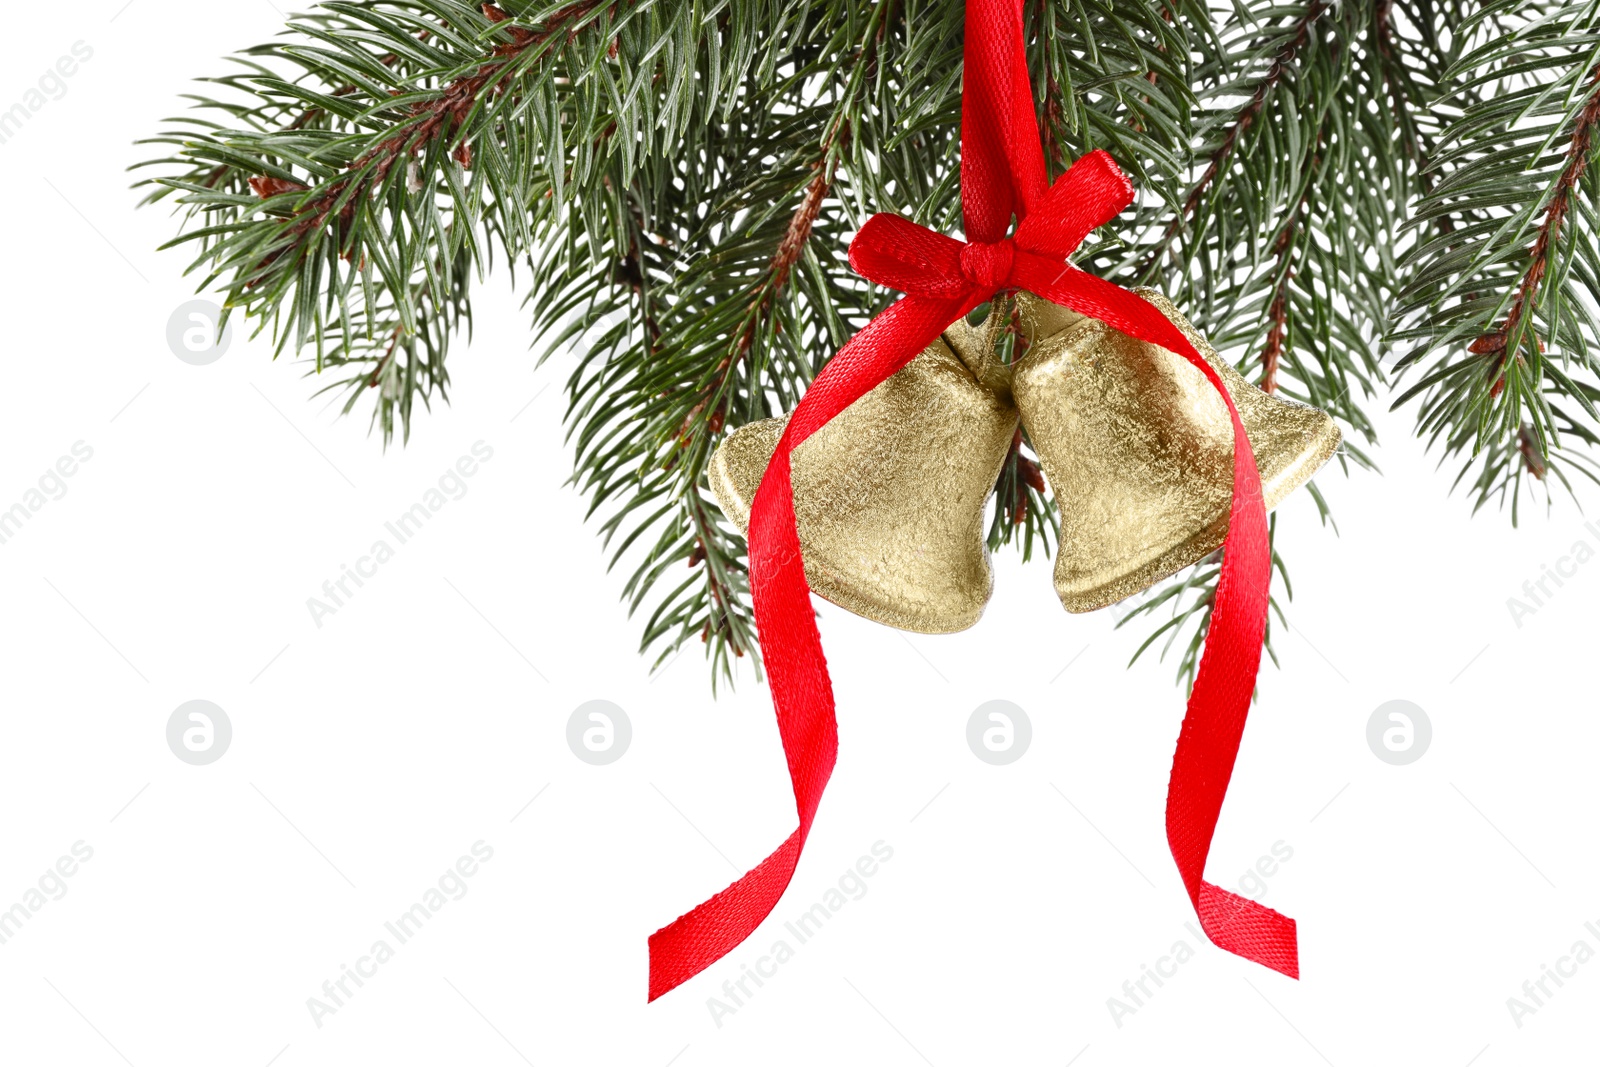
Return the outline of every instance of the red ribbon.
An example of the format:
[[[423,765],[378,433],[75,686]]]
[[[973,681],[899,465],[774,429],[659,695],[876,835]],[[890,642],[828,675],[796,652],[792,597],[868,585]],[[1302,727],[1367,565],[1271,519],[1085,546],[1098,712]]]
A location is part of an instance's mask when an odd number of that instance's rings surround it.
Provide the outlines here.
[[[1270,579],[1268,528],[1257,468],[1243,425],[1223,382],[1177,327],[1141,297],[1064,263],[1090,231],[1114,218],[1134,199],[1131,184],[1103,150],[1083,157],[1051,185],[1047,179],[1023,45],[1022,0],[972,0],[967,4],[962,125],[962,204],[967,243],[939,234],[894,215],[875,214],[850,245],[850,264],[861,276],[908,294],[871,321],[824,367],[789,420],[755,497],[749,525],[749,563],[755,616],[797,806],[799,826],[767,859],[723,891],[651,936],[649,995],[651,1001],[707,968],[747,938],[772,911],[791,880],[837,754],[834,697],[805,578],[792,500],[791,452],[836,415],[916,357],[952,322],[1006,290],[1024,289],[1184,356],[1207,377],[1227,406],[1234,428],[1234,483],[1228,535],[1206,643],[1179,736],[1168,792],[1167,831],[1170,849],[1205,934],[1221,948],[1298,978],[1296,923],[1277,912],[1204,881],[1204,867],[1240,744],[1259,667]]]

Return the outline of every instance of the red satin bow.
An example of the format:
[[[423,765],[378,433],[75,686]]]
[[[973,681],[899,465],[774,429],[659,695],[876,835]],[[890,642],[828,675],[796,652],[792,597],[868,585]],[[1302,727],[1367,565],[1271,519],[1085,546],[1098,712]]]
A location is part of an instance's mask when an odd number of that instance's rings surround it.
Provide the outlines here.
[[[791,453],[801,442],[916,356],[951,323],[1004,290],[1023,289],[1182,355],[1203,373],[1226,403],[1234,428],[1234,490],[1224,557],[1205,647],[1177,745],[1167,800],[1168,843],[1204,932],[1217,946],[1298,978],[1295,922],[1284,915],[1204,881],[1204,869],[1254,690],[1268,608],[1270,551],[1258,470],[1239,415],[1220,377],[1173,324],[1141,297],[1064,263],[1091,230],[1113,218],[1133,200],[1132,186],[1105,152],[1090,152],[1052,184],[1048,184],[1023,48],[1022,0],[970,0],[966,13],[961,175],[966,244],[886,213],[872,216],[851,243],[850,265],[864,277],[908,294],[872,320],[825,366],[792,415],[767,469],[752,508],[748,539],[753,606],[797,806],[799,826],[775,852],[731,886],[651,936],[649,997],[654,999],[699,973],[747,938],[774,908],[791,879],[835,761],[837,738],[832,689],[804,575],[792,500]]]

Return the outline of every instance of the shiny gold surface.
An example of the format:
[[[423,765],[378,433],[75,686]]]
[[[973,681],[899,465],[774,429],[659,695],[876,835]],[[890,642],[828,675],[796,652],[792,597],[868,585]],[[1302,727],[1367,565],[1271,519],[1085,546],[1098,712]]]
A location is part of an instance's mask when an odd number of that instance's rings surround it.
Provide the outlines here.
[[[1012,392],[1061,514],[1062,528],[1054,575],[1057,592],[1069,612],[1090,611],[1115,603],[1202,559],[1221,545],[1227,531],[1232,484],[1232,431],[1225,405],[1201,372],[1176,353],[1131,338],[1102,323],[1022,292],[1017,307],[1031,346],[1014,368]],[[1139,292],[1177,325],[1221,376],[1238,409],[1257,458],[1267,508],[1275,507],[1334,454],[1341,436],[1332,419],[1320,410],[1260,391],[1224,362],[1167,299],[1152,289]]]
[[[851,406],[796,449],[792,459],[795,509],[806,576],[814,592],[857,614],[894,627],[926,634],[963,630],[977,622],[993,586],[984,533],[984,510],[1016,430],[1017,413],[1009,402],[975,380],[971,366],[981,373],[993,363],[993,330],[999,319],[993,319],[982,331],[959,321],[908,365]],[[745,530],[755,492],[788,418],[784,416],[742,426],[721,443],[709,465],[710,486],[727,516]]]

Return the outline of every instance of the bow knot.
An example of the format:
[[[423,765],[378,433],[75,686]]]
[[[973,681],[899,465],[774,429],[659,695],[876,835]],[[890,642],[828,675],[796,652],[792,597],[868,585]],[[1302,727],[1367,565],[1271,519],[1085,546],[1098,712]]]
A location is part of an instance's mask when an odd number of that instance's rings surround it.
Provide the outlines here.
[[[1069,273],[1080,274],[1065,262],[1091,230],[1117,216],[1132,199],[1132,186],[1106,152],[1097,150],[1082,157],[1039,196],[1021,218],[1014,235],[965,243],[892,214],[878,213],[867,220],[850,245],[850,264],[857,273],[875,282],[914,296],[963,302],[970,307],[988,300],[1000,289],[1024,288],[1043,296]]]
[[[1015,252],[1015,241],[1007,236],[998,242],[974,242],[963,245],[959,254],[959,267],[961,275],[975,288],[988,291],[994,291],[1004,287],[1011,274]]]

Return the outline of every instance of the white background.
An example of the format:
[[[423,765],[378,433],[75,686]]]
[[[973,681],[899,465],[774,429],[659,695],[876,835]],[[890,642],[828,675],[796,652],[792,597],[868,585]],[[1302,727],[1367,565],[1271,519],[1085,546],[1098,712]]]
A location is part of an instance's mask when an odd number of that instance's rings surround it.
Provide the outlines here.
[[[821,607],[839,700],[841,759],[801,866],[774,919],[706,974],[648,1006],[646,936],[763,858],[794,826],[792,802],[767,692],[750,680],[714,699],[697,646],[652,681],[592,526],[585,526],[561,426],[566,359],[535,370],[517,294],[502,277],[481,288],[476,340],[453,355],[453,403],[419,419],[411,445],[384,453],[361,418],[339,419],[295,364],[242,337],[212,366],[180,363],[166,345],[167,318],[192,295],[184,253],[153,251],[176,227],[163,209],[136,211],[125,168],[195,76],[223,71],[222,54],[267,39],[283,22],[271,3],[89,2],[8,10],[0,109],[15,103],[79,39],[95,54],[0,152],[5,224],[6,385],[0,404],[0,510],[18,502],[80,440],[94,455],[0,552],[5,721],[0,760],[0,909],[14,905],[79,840],[94,854],[0,950],[0,1063],[77,1065],[544,1064],[1074,1063],[1483,1064],[1592,1061],[1600,963],[1585,965],[1517,1027],[1506,1002],[1581,939],[1600,951],[1600,867],[1594,856],[1594,600],[1600,565],[1587,565],[1518,629],[1505,602],[1580,539],[1600,545],[1570,504],[1527,513],[1520,533],[1492,512],[1476,517],[1410,435],[1409,413],[1381,419],[1383,476],[1324,474],[1341,533],[1322,530],[1304,493],[1282,508],[1281,544],[1295,577],[1294,630],[1277,635],[1281,669],[1267,667],[1208,873],[1230,887],[1280,840],[1294,853],[1265,883],[1265,902],[1300,920],[1303,981],[1293,982],[1199,942],[1163,837],[1163,795],[1182,705],[1168,662],[1125,666],[1140,634],[1059,610],[1046,563],[998,557],[997,592],[980,626],[958,637],[909,637]],[[481,439],[494,453],[455,500],[319,630],[305,603]],[[480,839],[494,855],[410,943],[318,1027],[306,1005]],[[880,839],[894,859],[719,1027],[707,1005]],[[567,716],[589,699],[615,700],[632,717],[633,747],[612,766],[586,766],[565,745]],[[1033,747],[1013,766],[981,764],[964,741],[967,716],[989,699],[1013,700],[1032,717]],[[1433,747],[1410,767],[1380,763],[1364,740],[1369,715],[1397,697],[1417,702],[1433,720]],[[165,724],[178,704],[198,697],[225,708],[235,735],[222,760],[195,768],[168,751]],[[1135,1011],[1115,1022],[1107,1002],[1182,939],[1196,954]]]

